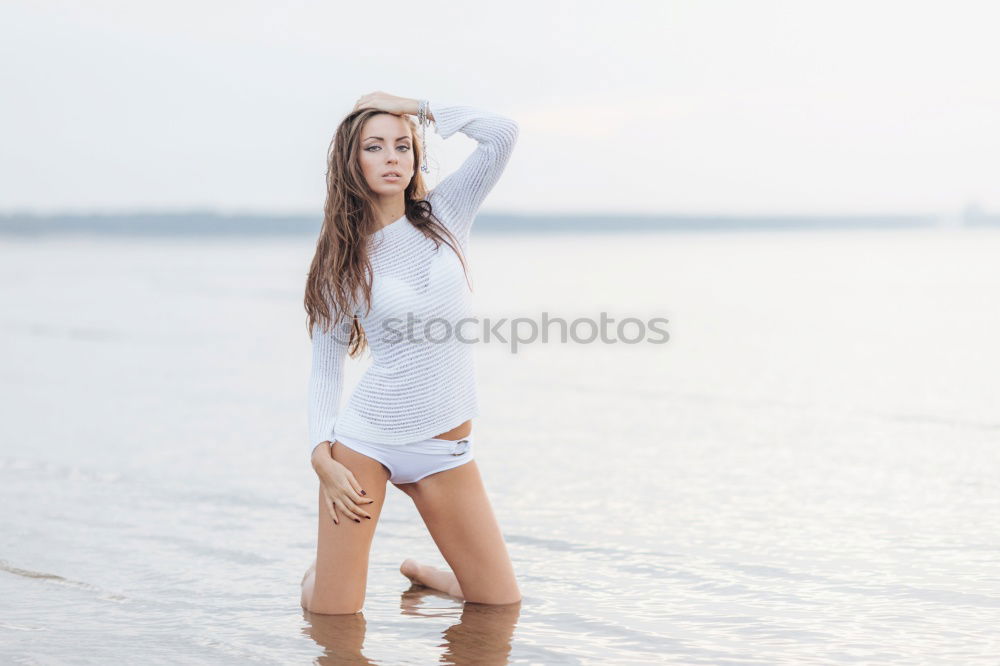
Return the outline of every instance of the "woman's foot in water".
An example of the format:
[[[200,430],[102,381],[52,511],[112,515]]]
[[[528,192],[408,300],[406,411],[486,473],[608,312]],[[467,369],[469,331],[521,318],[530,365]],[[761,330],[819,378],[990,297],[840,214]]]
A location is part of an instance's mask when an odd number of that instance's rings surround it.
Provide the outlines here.
[[[314,586],[315,578],[316,561],[314,561],[306,571],[301,582],[301,596],[300,603],[304,609],[308,609],[312,596]]]
[[[400,565],[400,572],[414,584],[434,589],[459,598],[464,598],[456,576],[450,570],[442,571],[431,565],[422,565],[412,558],[408,558]]]
[[[306,571],[301,581],[300,585],[305,583],[306,579],[310,574],[315,572],[316,564],[315,559]]]

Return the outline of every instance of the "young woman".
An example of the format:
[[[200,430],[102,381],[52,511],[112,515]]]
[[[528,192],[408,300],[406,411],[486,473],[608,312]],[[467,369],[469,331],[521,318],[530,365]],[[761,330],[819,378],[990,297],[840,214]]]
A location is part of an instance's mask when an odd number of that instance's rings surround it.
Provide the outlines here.
[[[472,320],[465,254],[475,213],[502,173],[517,141],[519,126],[514,120],[476,108],[398,97],[379,91],[363,96],[337,129],[329,153],[324,221],[308,278],[305,298],[313,349],[309,391],[309,418],[313,466],[319,478],[319,524],[317,558],[302,580],[302,607],[318,614],[360,613],[365,597],[370,548],[389,482],[411,497],[451,572],[406,559],[399,570],[413,582],[477,603],[510,604],[521,600],[512,564],[473,456],[472,418],[479,414],[471,338],[461,325]],[[442,139],[461,131],[479,144],[459,168],[427,193],[420,170],[423,145],[417,134],[431,121]],[[358,356],[368,342],[373,361],[343,408],[339,409],[345,358]]]

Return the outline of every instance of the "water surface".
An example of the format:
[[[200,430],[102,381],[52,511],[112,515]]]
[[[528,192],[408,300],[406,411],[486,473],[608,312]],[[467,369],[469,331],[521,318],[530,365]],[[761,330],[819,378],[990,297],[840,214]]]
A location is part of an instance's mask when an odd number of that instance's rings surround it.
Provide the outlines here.
[[[376,663],[712,664],[895,663],[996,663],[1000,650],[1000,414],[996,398],[1000,232],[996,231],[879,230],[729,233],[474,236],[471,257],[478,313],[483,317],[667,317],[668,344],[532,343],[517,350],[495,341],[476,348],[483,415],[476,420],[477,458],[514,561],[524,598],[515,614],[413,589],[396,569],[406,556],[445,566],[409,498],[391,486],[374,544],[364,613],[341,619],[311,615],[299,608],[299,580],[316,552],[316,479],[308,463],[305,405],[309,354],[301,292],[313,246],[311,238],[97,238],[65,236],[0,240],[0,390],[4,407],[0,458],[0,656],[5,663],[334,663],[353,654]],[[362,360],[348,369],[348,389],[366,366]]]

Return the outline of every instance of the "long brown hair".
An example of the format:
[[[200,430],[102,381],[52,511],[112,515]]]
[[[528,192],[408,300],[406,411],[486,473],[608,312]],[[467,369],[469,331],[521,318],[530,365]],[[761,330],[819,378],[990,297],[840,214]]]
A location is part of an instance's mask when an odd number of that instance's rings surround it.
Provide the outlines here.
[[[344,317],[351,317],[353,324],[348,349],[350,357],[357,357],[366,346],[367,338],[358,318],[352,310],[360,293],[370,310],[373,272],[369,256],[368,239],[380,227],[376,215],[375,197],[366,180],[359,162],[360,136],[364,124],[375,115],[386,112],[375,109],[361,109],[348,114],[339,124],[329,146],[327,164],[327,194],[322,225],[306,283],[304,305],[308,316],[307,327],[311,338],[314,325],[318,323],[325,330],[331,329]],[[460,259],[468,282],[468,267],[457,240],[433,213],[431,203],[425,200],[426,190],[422,174],[418,167],[422,159],[421,144],[417,139],[417,125],[408,115],[403,118],[410,131],[415,172],[404,193],[406,218],[438,247],[443,242],[450,246]]]

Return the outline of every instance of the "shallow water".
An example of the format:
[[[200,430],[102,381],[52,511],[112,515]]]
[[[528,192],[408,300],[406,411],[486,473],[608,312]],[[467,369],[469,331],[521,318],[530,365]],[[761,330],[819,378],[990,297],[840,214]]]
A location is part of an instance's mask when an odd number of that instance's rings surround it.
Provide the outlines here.
[[[365,613],[349,617],[311,616],[299,607],[299,580],[316,553],[316,478],[309,466],[305,411],[309,350],[301,299],[312,239],[114,238],[0,239],[3,430],[0,446],[0,657],[4,663],[306,662],[435,663],[996,663],[1000,654],[1000,414],[996,398],[1000,232],[978,230],[486,236],[473,238],[472,265],[478,313],[484,317],[667,317],[668,344],[531,343],[517,349],[491,341],[476,349],[483,414],[475,421],[476,456],[513,558],[524,598],[514,613],[409,588],[397,567],[406,556],[445,566],[410,500],[391,485],[373,547]],[[366,365],[350,367],[349,387]]]

